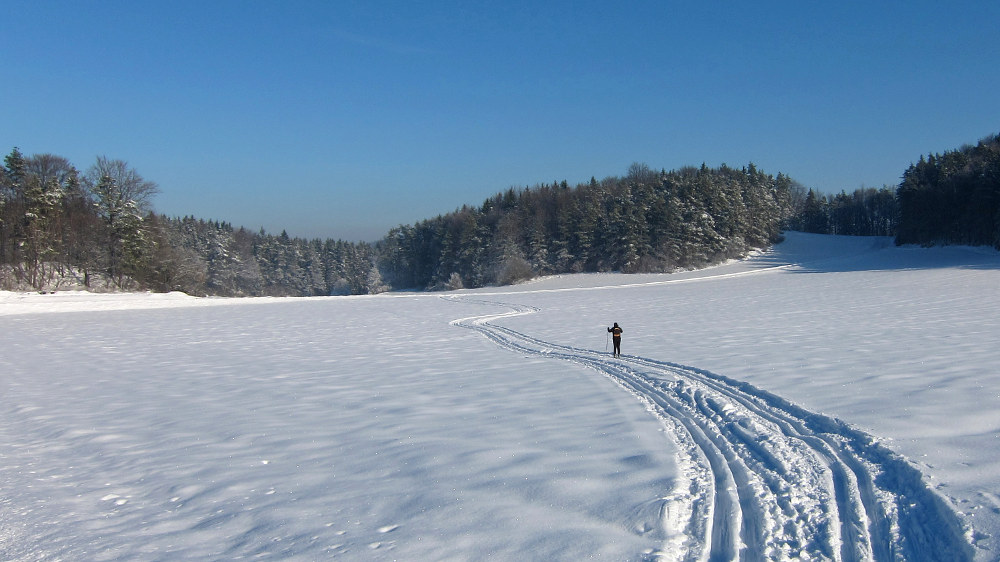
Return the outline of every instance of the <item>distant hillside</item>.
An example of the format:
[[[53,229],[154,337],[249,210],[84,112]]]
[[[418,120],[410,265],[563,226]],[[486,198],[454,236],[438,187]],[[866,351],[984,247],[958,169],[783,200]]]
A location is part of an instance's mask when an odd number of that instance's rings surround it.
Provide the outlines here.
[[[542,274],[601,271],[658,272],[703,266],[744,255],[752,249],[766,247],[778,238],[784,222],[792,215],[792,182],[786,175],[767,175],[751,164],[743,169],[691,167],[669,172],[657,172],[642,164],[633,164],[625,178],[613,177],[571,187],[563,182],[498,193],[476,208],[467,206],[448,214],[392,230],[376,247],[382,278],[395,288],[452,288],[507,284]]]

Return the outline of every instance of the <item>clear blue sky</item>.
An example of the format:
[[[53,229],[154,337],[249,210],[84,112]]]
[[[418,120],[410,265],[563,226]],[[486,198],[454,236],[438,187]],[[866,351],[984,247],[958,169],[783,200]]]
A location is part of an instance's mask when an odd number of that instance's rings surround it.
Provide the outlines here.
[[[410,224],[484,199],[509,187],[623,175],[632,161],[670,170],[688,165],[755,165],[769,173],[784,172],[805,185],[828,193],[896,183],[907,166],[924,154],[947,151],[1000,130],[1000,1],[884,2],[528,1],[200,1],[193,2],[0,0],[0,152],[60,154],[84,172],[99,155],[123,160],[161,187],[154,209],[170,216],[191,215],[295,236],[374,241],[397,224]]]

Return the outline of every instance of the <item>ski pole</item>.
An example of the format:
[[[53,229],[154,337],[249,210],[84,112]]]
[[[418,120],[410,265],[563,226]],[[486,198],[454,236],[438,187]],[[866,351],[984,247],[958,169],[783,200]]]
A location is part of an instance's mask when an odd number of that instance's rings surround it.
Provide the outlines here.
[[[610,337],[610,331],[606,338],[606,345],[605,352],[609,351],[608,350],[608,345]]]

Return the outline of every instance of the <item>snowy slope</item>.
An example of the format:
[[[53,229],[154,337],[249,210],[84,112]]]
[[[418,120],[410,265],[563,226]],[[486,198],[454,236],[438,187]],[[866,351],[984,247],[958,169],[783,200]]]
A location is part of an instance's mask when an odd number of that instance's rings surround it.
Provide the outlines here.
[[[581,275],[546,278],[514,287],[447,293],[304,299],[195,299],[181,295],[0,295],[0,558],[18,560],[166,558],[229,559],[271,554],[282,558],[405,559],[729,559],[997,559],[1000,554],[1000,414],[996,413],[1000,254],[969,248],[895,248],[885,239],[790,235],[771,252],[707,270],[666,275]],[[606,326],[617,320],[625,329],[622,359],[608,357]]]

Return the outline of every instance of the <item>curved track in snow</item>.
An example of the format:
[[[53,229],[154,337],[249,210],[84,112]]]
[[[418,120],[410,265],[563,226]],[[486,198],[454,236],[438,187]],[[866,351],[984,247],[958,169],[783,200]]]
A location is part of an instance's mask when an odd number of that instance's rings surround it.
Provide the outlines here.
[[[838,420],[806,411],[781,398],[746,384],[697,368],[630,355],[614,358],[609,354],[547,342],[493,323],[498,319],[537,312],[533,307],[459,297],[448,298],[503,308],[504,312],[455,320],[452,324],[475,330],[502,347],[525,355],[539,355],[583,365],[604,374],[638,398],[663,422],[683,453],[678,461],[689,479],[684,488],[670,491],[655,504],[662,546],[652,557],[667,560],[840,560],[844,561],[971,560],[973,555],[963,524],[942,498],[928,488],[918,470],[868,435]]]

